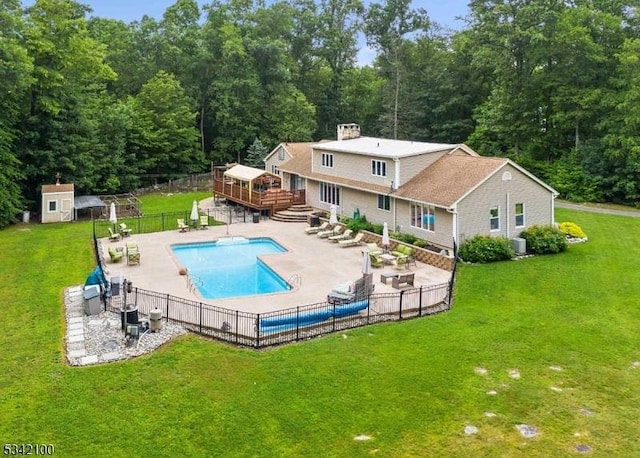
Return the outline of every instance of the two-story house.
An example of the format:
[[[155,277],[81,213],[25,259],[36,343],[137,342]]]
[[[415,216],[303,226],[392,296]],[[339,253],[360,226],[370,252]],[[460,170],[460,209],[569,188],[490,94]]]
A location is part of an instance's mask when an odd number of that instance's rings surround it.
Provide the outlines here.
[[[508,159],[480,156],[464,144],[441,144],[384,139],[361,136],[358,124],[338,125],[337,140],[317,143],[284,143],[277,146],[265,159],[266,170],[281,176],[283,189],[305,191],[307,205],[326,210],[335,203],[342,215],[352,216],[357,212],[373,223],[388,223],[391,229],[411,234],[445,248],[452,248],[454,239],[459,243],[476,234],[499,235],[510,238],[518,236],[523,229],[538,224],[546,225],[554,223],[554,202],[557,192],[532,174]]]

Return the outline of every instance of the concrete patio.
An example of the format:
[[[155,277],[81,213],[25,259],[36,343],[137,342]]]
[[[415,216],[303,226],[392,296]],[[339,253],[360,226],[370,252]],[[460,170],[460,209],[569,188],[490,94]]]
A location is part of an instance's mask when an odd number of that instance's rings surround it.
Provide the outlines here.
[[[328,293],[333,287],[359,278],[362,274],[361,269],[364,246],[342,248],[315,235],[307,235],[304,230],[308,225],[304,223],[285,223],[264,219],[257,223],[250,222],[210,227],[206,229],[183,232],[177,230],[147,234],[134,234],[118,242],[113,242],[106,238],[100,240],[105,257],[108,277],[121,275],[139,288],[172,295],[228,309],[257,313],[268,312],[325,301]],[[190,290],[186,277],[179,274],[180,266],[171,251],[171,244],[212,241],[229,236],[240,236],[248,238],[270,237],[289,251],[282,253],[265,255],[260,258],[272,269],[291,284],[293,289],[287,292],[249,296],[227,299],[208,300],[200,297],[198,293]],[[440,284],[449,280],[450,272],[418,262],[407,271],[414,273],[416,287]],[[129,241],[136,241],[141,253],[141,264],[127,265],[126,261],[112,264],[106,251],[109,246],[122,247]],[[380,283],[380,274],[401,273],[394,266],[386,266],[382,268],[373,269],[376,293],[397,292],[390,284]]]

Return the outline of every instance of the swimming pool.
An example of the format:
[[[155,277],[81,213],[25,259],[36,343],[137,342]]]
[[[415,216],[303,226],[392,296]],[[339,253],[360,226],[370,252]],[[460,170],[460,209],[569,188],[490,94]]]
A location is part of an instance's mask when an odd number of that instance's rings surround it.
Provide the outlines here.
[[[285,249],[270,238],[261,238],[249,239],[235,237],[227,239],[223,238],[215,242],[209,242],[171,245],[172,251],[181,265],[187,269],[190,279],[202,297],[206,299],[218,299],[286,291],[291,289],[290,285],[259,259],[259,255],[285,252]]]

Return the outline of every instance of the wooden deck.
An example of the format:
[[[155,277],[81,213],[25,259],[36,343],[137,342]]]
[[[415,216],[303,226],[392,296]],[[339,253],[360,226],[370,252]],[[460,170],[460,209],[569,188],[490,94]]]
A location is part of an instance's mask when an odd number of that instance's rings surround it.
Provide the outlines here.
[[[306,203],[305,190],[288,191],[283,189],[273,188],[261,192],[253,191],[234,183],[233,181],[222,178],[214,178],[214,193],[218,196],[224,197],[229,201],[237,203],[260,212],[266,211],[270,217],[276,211],[285,210],[293,205]]]

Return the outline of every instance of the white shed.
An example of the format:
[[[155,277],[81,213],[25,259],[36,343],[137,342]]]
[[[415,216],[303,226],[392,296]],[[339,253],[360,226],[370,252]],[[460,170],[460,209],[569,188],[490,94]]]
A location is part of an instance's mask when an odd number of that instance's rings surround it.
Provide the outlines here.
[[[74,184],[58,184],[51,185],[42,185],[41,223],[68,222],[74,219]]]

